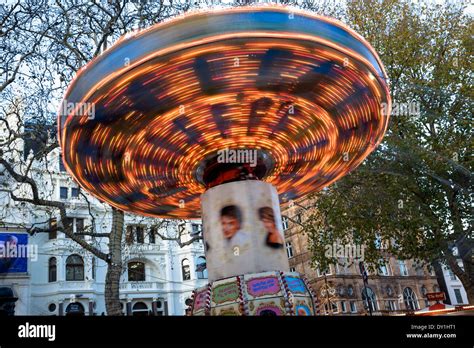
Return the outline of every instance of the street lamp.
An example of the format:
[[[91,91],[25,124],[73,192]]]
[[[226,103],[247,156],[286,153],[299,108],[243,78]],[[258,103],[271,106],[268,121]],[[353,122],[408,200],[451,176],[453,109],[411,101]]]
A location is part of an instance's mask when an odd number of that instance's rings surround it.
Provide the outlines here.
[[[325,283],[322,288],[320,292],[323,300],[322,301],[323,304],[327,304],[329,313],[329,316],[333,314],[332,308],[332,304],[331,299],[334,299],[334,296],[336,292],[336,289],[330,286],[327,280],[327,275],[325,271],[324,273],[324,277]]]
[[[361,260],[359,263],[360,274],[361,273],[363,279],[364,287],[364,292],[367,302],[367,308],[368,306],[370,316],[372,316],[372,302],[371,298],[368,293],[368,287],[367,289],[368,281],[368,274],[364,264]]]

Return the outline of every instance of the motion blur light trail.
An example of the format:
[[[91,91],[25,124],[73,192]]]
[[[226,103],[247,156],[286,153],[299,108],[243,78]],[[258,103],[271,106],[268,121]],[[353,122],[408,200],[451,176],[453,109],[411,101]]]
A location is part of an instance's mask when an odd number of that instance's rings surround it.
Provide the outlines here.
[[[95,115],[93,119],[75,114],[59,115],[59,134],[66,168],[81,186],[100,199],[119,209],[149,216],[180,218],[196,218],[200,216],[199,197],[207,189],[199,169],[221,149],[256,149],[268,154],[271,164],[262,180],[276,186],[282,202],[319,190],[356,168],[381,141],[388,123],[388,115],[383,113],[385,104],[390,111],[390,98],[384,69],[375,51],[355,32],[334,20],[284,8],[267,6],[230,9],[192,14],[155,26],[122,40],[88,65],[73,81],[65,96],[65,101],[73,103],[95,103]]]

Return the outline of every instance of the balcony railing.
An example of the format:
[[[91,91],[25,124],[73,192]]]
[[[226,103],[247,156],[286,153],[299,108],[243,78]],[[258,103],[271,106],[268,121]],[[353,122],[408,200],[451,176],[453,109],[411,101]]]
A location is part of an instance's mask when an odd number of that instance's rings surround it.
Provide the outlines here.
[[[163,283],[157,282],[147,282],[145,281],[141,282],[137,281],[135,282],[125,282],[120,284],[120,290],[129,290],[127,291],[136,290],[152,290],[163,289],[164,287]]]
[[[40,284],[35,284],[35,293],[65,292],[76,292],[78,293],[86,291],[95,291],[104,286],[101,284],[97,287],[95,281],[57,281],[55,282],[46,283]]]

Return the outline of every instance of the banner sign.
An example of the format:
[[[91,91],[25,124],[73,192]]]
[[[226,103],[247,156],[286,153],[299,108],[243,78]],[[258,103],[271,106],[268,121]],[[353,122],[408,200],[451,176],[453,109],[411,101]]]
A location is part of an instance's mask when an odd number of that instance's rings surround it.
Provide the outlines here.
[[[431,293],[427,293],[426,296],[429,301],[443,301],[446,299],[445,294],[444,292],[435,292]]]
[[[297,277],[289,276],[285,276],[284,279],[288,287],[288,290],[293,293],[307,294],[306,288],[304,283],[303,280]]]
[[[24,233],[0,233],[0,274],[13,273],[26,273],[27,269],[29,253],[28,248],[28,234]]]
[[[280,293],[280,286],[278,278],[274,276],[270,277],[254,278],[247,281],[247,290],[250,295],[254,297],[258,297],[266,295],[272,295]]]
[[[232,282],[230,283],[226,283],[215,286],[212,290],[212,299],[215,304],[220,304],[231,301],[237,301],[239,297],[239,288],[237,282]]]

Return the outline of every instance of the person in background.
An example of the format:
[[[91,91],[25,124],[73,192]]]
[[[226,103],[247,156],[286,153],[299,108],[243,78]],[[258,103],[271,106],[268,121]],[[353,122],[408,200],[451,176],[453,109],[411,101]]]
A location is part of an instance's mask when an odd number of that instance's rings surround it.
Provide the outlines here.
[[[14,267],[15,263],[18,259],[9,255],[13,254],[13,249],[16,249],[18,242],[18,238],[12,235],[7,236],[5,241],[0,241],[0,273],[8,273]]]

